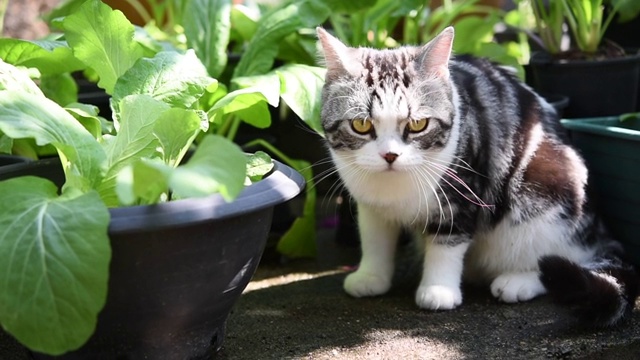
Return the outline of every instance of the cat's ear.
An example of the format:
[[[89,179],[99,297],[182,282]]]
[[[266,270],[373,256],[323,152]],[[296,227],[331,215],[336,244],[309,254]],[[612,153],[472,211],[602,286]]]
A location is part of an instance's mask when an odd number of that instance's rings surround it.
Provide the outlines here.
[[[327,69],[327,79],[334,79],[346,74],[351,73],[352,61],[350,61],[352,49],[349,48],[339,40],[320,27],[315,28],[319,39],[319,49],[324,58],[324,62]]]
[[[438,76],[448,78],[449,74],[448,64],[451,56],[454,37],[454,28],[450,26],[445,29],[431,41],[422,47],[419,51],[418,57],[419,65],[425,73],[434,73]]]

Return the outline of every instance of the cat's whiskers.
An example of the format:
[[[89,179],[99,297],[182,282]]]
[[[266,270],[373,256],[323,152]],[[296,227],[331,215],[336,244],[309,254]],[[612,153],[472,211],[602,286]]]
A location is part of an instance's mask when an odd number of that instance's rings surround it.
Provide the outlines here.
[[[443,172],[443,176],[440,178],[465,199],[471,203],[478,206],[485,208],[492,208],[495,206],[486,204],[456,173],[454,169],[435,163],[430,164]],[[446,180],[445,175],[452,179],[459,184],[472,195],[472,198],[465,194],[459,189],[450,182]]]
[[[354,161],[353,160],[347,163],[346,163],[340,168],[336,167],[334,162],[330,162],[335,165],[328,169],[317,175],[317,177],[321,177],[317,180],[314,181],[316,185],[322,181],[333,175],[337,173],[342,169],[346,169],[351,172],[355,170],[352,165]],[[332,199],[336,198],[336,193],[340,192],[344,186],[343,182],[338,178],[329,188],[323,200],[323,201],[327,201],[327,199]],[[323,207],[327,203],[323,202]],[[355,160],[355,157],[351,157]]]
[[[431,158],[430,161],[443,165],[447,167],[453,167],[471,172],[479,176],[486,178],[488,178],[488,176],[478,172],[472,168],[469,164],[460,157],[458,156],[454,156],[454,160],[456,160],[456,162],[451,162],[444,160],[435,158]]]
[[[453,230],[453,217],[454,219],[453,209],[449,199],[441,185],[438,178],[441,178],[441,175],[437,175],[436,171],[430,167],[432,164],[427,161],[421,168],[424,172],[422,173],[427,176],[423,178],[428,182],[429,177],[436,185],[445,198],[448,206],[451,219],[450,224],[449,235],[450,237]],[[439,223],[434,236],[437,236],[439,233],[442,225],[442,221],[446,219],[440,199],[436,190],[431,186],[439,206]],[[425,228],[426,231],[426,225]]]
[[[417,186],[422,195],[419,198],[418,208],[414,217],[409,225],[413,225],[419,218],[421,213],[422,205],[422,199],[427,199],[428,197],[427,192],[424,186],[420,180],[420,176],[419,172],[415,169],[411,168],[409,172],[411,179]],[[425,201],[426,209],[426,217],[428,220],[429,214],[429,206],[428,201]]]

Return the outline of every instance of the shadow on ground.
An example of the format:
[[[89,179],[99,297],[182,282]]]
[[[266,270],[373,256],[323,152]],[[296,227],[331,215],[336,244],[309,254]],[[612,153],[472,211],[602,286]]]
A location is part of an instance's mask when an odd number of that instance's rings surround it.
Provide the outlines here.
[[[416,269],[406,267],[398,272],[393,289],[385,296],[355,300],[342,291],[342,282],[347,272],[341,264],[330,264],[321,257],[315,261],[299,261],[282,265],[270,263],[261,265],[254,279],[229,318],[224,348],[217,356],[221,359],[462,359],[640,359],[640,303],[629,322],[614,329],[585,329],[544,297],[528,303],[511,305],[502,304],[493,299],[488,290],[470,287],[464,287],[465,299],[463,305],[454,311],[436,312],[420,310],[414,303],[413,294],[417,284]],[[336,247],[330,251],[345,251]]]

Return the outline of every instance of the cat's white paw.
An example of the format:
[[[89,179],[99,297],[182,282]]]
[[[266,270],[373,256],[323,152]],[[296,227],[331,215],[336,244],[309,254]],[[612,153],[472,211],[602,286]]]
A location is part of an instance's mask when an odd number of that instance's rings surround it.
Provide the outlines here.
[[[391,286],[391,279],[381,275],[362,271],[356,271],[356,272],[349,274],[345,279],[343,286],[345,291],[350,295],[354,297],[361,297],[381,295],[387,292]]]
[[[491,291],[494,296],[500,300],[509,303],[515,303],[521,301],[526,301],[543,294],[547,291],[546,290],[540,281],[537,272],[527,272],[525,273],[515,273],[503,274],[497,277],[491,284]]]
[[[462,295],[459,287],[452,287],[440,285],[431,285],[427,286],[420,286],[417,291],[416,296],[416,303],[420,308],[432,310],[448,310],[453,309],[462,303]]]

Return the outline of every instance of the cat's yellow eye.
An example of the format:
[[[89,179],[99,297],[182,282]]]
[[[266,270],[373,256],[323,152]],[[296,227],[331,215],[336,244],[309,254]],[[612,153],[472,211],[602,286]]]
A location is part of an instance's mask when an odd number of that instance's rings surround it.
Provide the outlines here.
[[[430,120],[427,118],[421,118],[423,119],[415,120],[410,120],[407,125],[408,130],[413,133],[417,133],[422,131],[426,129]]]
[[[371,121],[369,119],[357,118],[352,120],[351,121],[351,126],[353,130],[357,133],[362,134],[366,134],[370,133],[373,129],[373,125]]]

